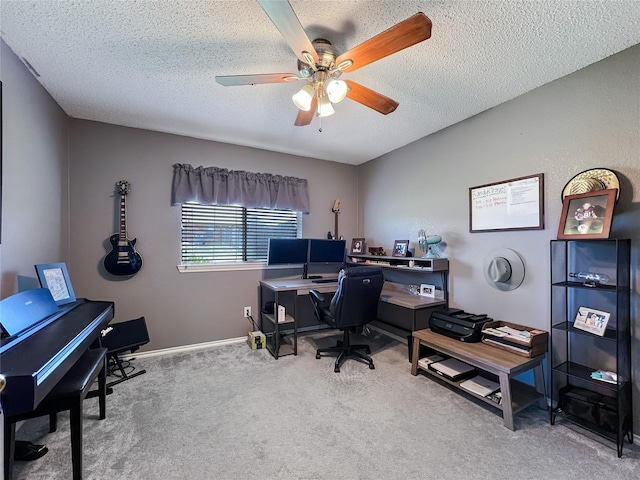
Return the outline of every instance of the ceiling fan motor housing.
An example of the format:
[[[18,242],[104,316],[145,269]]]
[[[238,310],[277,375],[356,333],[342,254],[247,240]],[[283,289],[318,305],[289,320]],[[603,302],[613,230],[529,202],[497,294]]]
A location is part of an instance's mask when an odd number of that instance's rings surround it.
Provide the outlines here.
[[[318,57],[318,62],[314,65],[309,64],[299,60],[297,63],[300,76],[306,78],[311,77],[317,71],[328,71],[335,67],[335,61],[339,54],[336,48],[326,39],[318,38],[312,42]]]

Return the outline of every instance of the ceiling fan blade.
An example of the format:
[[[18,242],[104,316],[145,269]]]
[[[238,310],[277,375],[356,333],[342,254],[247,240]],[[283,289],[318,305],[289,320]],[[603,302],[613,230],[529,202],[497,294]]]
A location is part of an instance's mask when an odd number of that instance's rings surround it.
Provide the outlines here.
[[[393,112],[398,107],[399,103],[381,94],[350,80],[345,80],[349,88],[347,95],[348,98],[377,111],[385,115]]]
[[[299,60],[305,63],[310,63],[310,59],[313,58],[313,64],[318,63],[318,57],[317,53],[289,2],[280,0],[257,0],[260,5],[280,32],[283,37],[295,54]],[[310,58],[304,55],[305,51],[311,56]]]
[[[404,49],[430,38],[432,23],[422,12],[420,12],[399,23],[348,51],[340,55],[336,60],[336,65],[340,65],[343,61],[351,60],[353,64],[340,70],[346,72],[350,72]]]
[[[240,75],[218,76],[215,77],[216,82],[224,86],[251,85],[273,83],[282,83],[301,79],[298,75],[290,73],[275,73],[273,74],[256,74]]]
[[[317,107],[317,99],[314,97],[312,101],[311,107],[309,111],[299,110],[296,120],[294,124],[296,126],[305,126],[310,124],[315,114]]]

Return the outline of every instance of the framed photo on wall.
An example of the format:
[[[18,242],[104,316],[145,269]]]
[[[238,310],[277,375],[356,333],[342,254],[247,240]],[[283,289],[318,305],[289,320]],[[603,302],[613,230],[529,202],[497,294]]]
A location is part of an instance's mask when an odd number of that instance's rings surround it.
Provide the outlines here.
[[[396,240],[394,243],[393,251],[392,256],[397,257],[406,257],[408,252],[408,250],[409,240]]]
[[[365,238],[353,238],[352,241],[350,254],[354,255],[363,254],[365,253]]]
[[[609,238],[617,192],[616,188],[581,194],[566,196],[563,201],[563,207],[558,230],[558,239],[604,239]]]

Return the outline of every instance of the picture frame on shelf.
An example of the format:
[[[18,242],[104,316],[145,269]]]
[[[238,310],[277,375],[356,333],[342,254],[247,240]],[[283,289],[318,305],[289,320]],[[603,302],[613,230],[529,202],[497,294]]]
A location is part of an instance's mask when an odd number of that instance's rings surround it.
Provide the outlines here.
[[[436,289],[434,285],[428,284],[421,284],[420,287],[420,295],[423,296],[428,297],[435,298]]]
[[[617,189],[610,189],[573,195],[568,195],[564,198],[562,212],[557,237],[559,239],[605,239],[609,238],[612,222]]]
[[[607,312],[597,310],[586,307],[579,307],[574,323],[574,327],[603,337],[611,314]]]
[[[355,255],[364,254],[365,252],[365,238],[354,238],[352,239],[350,255]]]
[[[408,253],[408,250],[409,240],[395,240],[393,250],[392,256],[397,257],[406,257]]]

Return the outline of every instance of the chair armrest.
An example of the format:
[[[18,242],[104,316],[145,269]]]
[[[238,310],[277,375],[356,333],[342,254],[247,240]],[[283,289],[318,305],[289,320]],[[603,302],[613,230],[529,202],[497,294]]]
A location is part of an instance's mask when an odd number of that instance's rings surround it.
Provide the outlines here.
[[[318,303],[319,304],[323,304],[325,301],[325,297],[319,291],[315,290],[310,290],[309,293],[312,297],[313,301]]]

